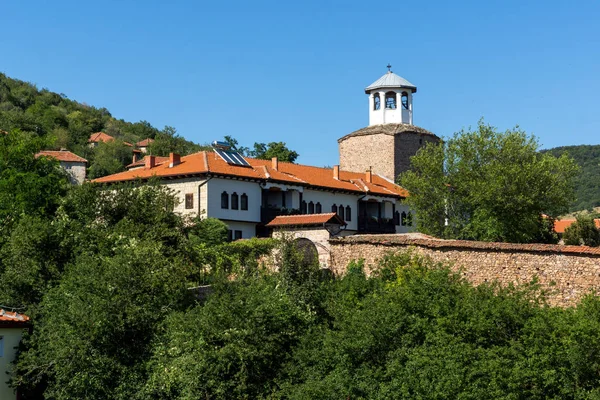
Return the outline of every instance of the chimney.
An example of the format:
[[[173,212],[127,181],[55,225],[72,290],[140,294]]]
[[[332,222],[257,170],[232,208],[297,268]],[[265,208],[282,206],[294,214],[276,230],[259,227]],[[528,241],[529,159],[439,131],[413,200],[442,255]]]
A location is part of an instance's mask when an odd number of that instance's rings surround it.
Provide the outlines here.
[[[179,164],[180,164],[180,155],[176,153],[170,153],[169,158],[169,167],[171,168]]]
[[[276,170],[277,172],[278,168],[278,159],[277,157],[273,157],[272,160],[272,169]]]
[[[366,180],[366,182],[371,183],[372,183],[372,172],[370,169],[366,171],[366,177],[365,175]]]
[[[339,180],[339,165],[334,165],[333,168],[333,177],[335,180]]]
[[[145,168],[148,169],[154,168],[156,164],[156,161],[155,156],[151,155],[145,157]]]

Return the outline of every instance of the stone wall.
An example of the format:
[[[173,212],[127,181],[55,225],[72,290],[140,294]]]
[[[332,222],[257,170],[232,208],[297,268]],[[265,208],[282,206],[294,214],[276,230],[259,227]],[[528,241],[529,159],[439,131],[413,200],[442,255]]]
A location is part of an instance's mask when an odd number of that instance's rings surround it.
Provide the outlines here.
[[[440,142],[438,138],[434,136],[420,133],[407,132],[405,133],[400,133],[395,136],[394,171],[394,181],[397,179],[398,175],[411,169],[410,158],[415,155],[420,148],[426,145],[427,142],[435,143]]]
[[[291,230],[286,229],[282,230],[276,230],[272,233],[274,238],[289,238],[293,239],[300,238],[305,238],[310,240],[315,244],[318,254],[319,264],[324,268],[329,268],[330,256],[329,244],[330,234],[324,227],[305,227],[303,228],[298,228]]]
[[[339,141],[340,169],[345,171],[364,172],[372,167],[372,173],[394,179],[394,136],[381,133],[377,134],[350,137],[340,142]]]
[[[438,262],[451,263],[453,270],[460,270],[463,276],[474,284],[496,281],[504,285],[529,283],[535,276],[543,288],[550,290],[548,300],[551,305],[560,306],[570,306],[575,304],[585,295],[589,293],[600,294],[600,248],[555,245],[492,243],[434,239],[427,237],[408,234],[406,235],[358,235],[330,241],[331,267],[336,274],[343,274],[349,262],[356,259],[364,259],[368,271],[374,267],[379,259],[386,253],[411,249]]]

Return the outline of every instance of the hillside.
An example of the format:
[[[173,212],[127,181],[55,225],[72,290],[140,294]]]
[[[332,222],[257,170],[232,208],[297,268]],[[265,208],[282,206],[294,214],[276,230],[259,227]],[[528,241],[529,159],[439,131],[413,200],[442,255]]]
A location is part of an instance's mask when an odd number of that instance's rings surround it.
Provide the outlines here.
[[[600,206],[600,145],[580,145],[576,146],[571,146],[557,147],[543,151],[548,152],[555,156],[559,156],[564,153],[568,153],[576,162],[581,168],[581,173],[580,178],[577,183],[576,194],[577,198],[571,207],[571,211],[587,210]]]
[[[146,138],[154,138],[158,141],[152,150],[154,155],[168,155],[168,151],[176,151],[182,154],[188,154],[204,148],[177,135],[175,128],[169,127],[159,130],[146,121],[142,121],[133,123],[114,118],[106,108],[98,108],[69,99],[66,95],[52,92],[46,89],[38,89],[35,85],[8,77],[0,72],[0,131],[10,131],[16,129],[32,133],[45,139],[48,149],[65,148],[88,160],[92,177],[117,172],[131,162],[131,148],[123,150],[121,145],[101,146],[93,150],[86,145],[90,134],[102,131],[117,139],[118,144],[122,141],[135,143]]]

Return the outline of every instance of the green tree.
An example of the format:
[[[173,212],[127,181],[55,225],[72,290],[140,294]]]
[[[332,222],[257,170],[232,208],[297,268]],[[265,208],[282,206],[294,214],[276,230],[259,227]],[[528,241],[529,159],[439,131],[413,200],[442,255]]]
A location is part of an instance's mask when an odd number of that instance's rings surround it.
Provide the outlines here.
[[[132,162],[132,147],[125,145],[123,141],[116,139],[111,141],[99,143],[97,147],[94,148],[90,158],[88,160],[90,163],[88,174],[89,178],[92,179],[124,171],[126,166]]]
[[[295,151],[289,149],[284,142],[271,142],[267,144],[263,143],[255,142],[252,149],[246,147],[240,146],[237,140],[230,136],[225,136],[225,142],[230,146],[232,150],[240,152],[242,155],[258,159],[270,160],[271,158],[276,157],[281,161],[293,163],[298,158],[299,154]]]
[[[600,246],[600,232],[592,216],[581,213],[577,215],[575,222],[566,228],[563,235],[564,243],[568,245],[582,245],[594,247]]]
[[[45,140],[36,136],[18,131],[13,131],[8,134],[0,134],[0,230],[2,235],[6,235],[22,215],[38,216],[47,216],[52,215],[58,206],[60,199],[66,192],[69,185],[67,176],[54,159],[43,157],[36,158],[35,154],[46,146]]]
[[[271,142],[267,144],[263,143],[254,143],[254,149],[250,151],[250,156],[255,158],[262,159],[270,160],[271,158],[276,157],[281,161],[293,163],[298,158],[299,154],[295,151],[289,149],[284,142]]]
[[[570,157],[564,155],[558,158],[538,152],[538,141],[517,128],[499,133],[495,128],[480,121],[476,130],[459,132],[442,144],[429,144],[418,152],[411,160],[411,170],[401,175],[398,182],[411,193],[406,202],[416,210],[418,229],[422,232],[440,237],[473,240],[515,242],[519,243],[553,241],[552,224],[543,215],[555,217],[567,211],[574,197],[574,186],[578,168]]]
[[[158,156],[167,156],[171,153],[176,153],[182,155],[186,155],[203,150],[208,150],[211,146],[202,146],[186,140],[178,134],[175,128],[167,126],[161,131],[157,132],[154,138],[154,142],[150,144],[148,151],[150,154]]]

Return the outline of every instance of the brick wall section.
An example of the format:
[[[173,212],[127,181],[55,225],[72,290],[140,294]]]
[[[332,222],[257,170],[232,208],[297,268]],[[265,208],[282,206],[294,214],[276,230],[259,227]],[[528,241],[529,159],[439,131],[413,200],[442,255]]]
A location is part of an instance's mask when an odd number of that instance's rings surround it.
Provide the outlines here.
[[[551,291],[548,298],[550,304],[556,306],[573,306],[587,293],[600,294],[600,248],[590,248],[579,246],[528,244],[528,245],[447,240],[428,238],[415,238],[408,235],[358,235],[350,237],[330,240],[331,258],[330,265],[335,274],[343,274],[350,260],[363,258],[369,271],[385,253],[411,249],[438,262],[451,263],[453,270],[462,270],[463,276],[475,285],[487,282],[497,281],[504,285],[513,283],[517,285],[530,282],[534,277],[538,278],[540,284]]]
[[[305,238],[311,240],[315,245],[318,253],[319,263],[321,267],[328,268],[331,257],[330,256],[329,243],[330,235],[328,231],[322,227],[306,227],[302,228],[296,228],[293,230],[281,229],[283,230],[276,230],[272,233],[274,238],[280,238],[284,237],[289,238]]]

